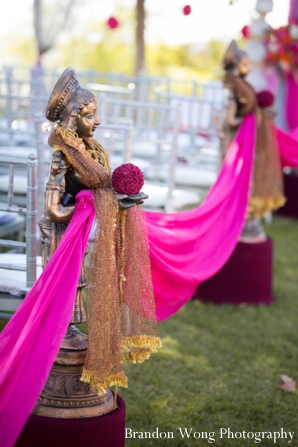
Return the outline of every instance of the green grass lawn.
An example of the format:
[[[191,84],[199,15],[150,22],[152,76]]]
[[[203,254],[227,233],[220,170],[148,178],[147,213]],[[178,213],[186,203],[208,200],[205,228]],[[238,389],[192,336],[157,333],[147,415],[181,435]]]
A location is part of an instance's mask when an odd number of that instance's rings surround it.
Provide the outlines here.
[[[275,217],[273,223],[265,229],[274,240],[274,304],[270,306],[246,307],[235,307],[228,305],[217,306],[192,300],[173,317],[159,324],[163,348],[148,361],[140,365],[126,365],[130,388],[118,391],[126,403],[126,426],[137,432],[154,432],[158,426],[160,432],[174,432],[174,439],[126,439],[126,447],[149,446],[175,447],[212,445],[238,447],[258,445],[265,446],[287,446],[289,440],[279,440],[274,444],[272,439],[264,439],[260,444],[248,439],[219,438],[219,428],[230,428],[232,432],[269,432],[280,431],[281,427],[286,431],[296,432],[290,446],[298,446],[298,392],[286,393],[279,388],[280,383],[279,374],[285,374],[298,381],[298,277],[298,221]],[[208,439],[181,439],[179,428],[192,428],[196,432],[207,432],[216,441],[209,444]]]
[[[126,426],[136,431],[153,432],[157,426],[162,432],[174,432],[174,439],[127,439],[126,446],[169,446],[174,447],[214,445],[239,447],[257,445],[267,446],[288,444],[288,440],[281,440],[274,444],[272,439],[264,439],[260,445],[249,439],[219,438],[219,429],[230,427],[231,431],[279,431],[282,426],[285,431],[297,431],[290,446],[298,446],[298,392],[287,393],[279,389],[280,382],[279,374],[286,374],[298,381],[298,241],[298,221],[275,217],[272,225],[266,227],[266,231],[274,240],[274,304],[270,306],[246,307],[236,307],[228,305],[217,306],[192,300],[173,317],[159,324],[163,348],[148,361],[140,365],[128,365],[129,389],[119,391],[126,403]],[[207,439],[182,439],[177,430],[179,428],[192,428],[198,432],[215,432],[215,443],[209,443]]]

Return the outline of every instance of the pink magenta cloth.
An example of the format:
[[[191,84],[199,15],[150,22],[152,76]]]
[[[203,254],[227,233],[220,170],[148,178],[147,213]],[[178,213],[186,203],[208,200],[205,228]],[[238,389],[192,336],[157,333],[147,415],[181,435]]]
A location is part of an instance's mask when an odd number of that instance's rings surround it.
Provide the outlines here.
[[[16,441],[26,421],[33,409],[45,383],[62,342],[72,315],[81,266],[94,216],[93,197],[91,191],[82,191],[77,195],[76,211],[59,245],[42,274],[18,310],[0,334],[0,447],[12,447]]]
[[[287,123],[290,129],[295,129],[298,125],[298,85],[295,80],[292,73],[290,72],[285,75],[286,87],[286,96],[285,107],[286,117]]]
[[[278,144],[280,155],[282,167],[288,166],[294,168],[298,167],[298,128],[291,131],[286,131],[276,128],[276,133]]]
[[[0,335],[0,447],[13,447],[42,390],[66,332],[72,313],[81,266],[94,216],[93,199],[91,191],[81,191],[77,197],[76,211],[59,245],[42,274],[18,310]],[[237,135],[228,152],[217,181],[211,190],[204,204],[192,211],[176,214],[154,213],[146,213],[148,228],[153,280],[156,303],[157,317],[161,320],[172,315],[191,298],[198,284],[215,274],[227,261],[236,245],[243,226],[248,199],[254,152],[255,138],[255,116],[249,115],[244,120]]]
[[[243,227],[249,196],[254,154],[256,124],[254,115],[250,114],[244,118],[237,135],[230,147],[216,182],[210,191],[204,203],[197,208],[190,211],[170,214],[153,212],[146,212],[150,250],[152,275],[157,316],[159,321],[171,316],[181,308],[193,295],[198,285],[212,276],[227,262],[237,243]]]

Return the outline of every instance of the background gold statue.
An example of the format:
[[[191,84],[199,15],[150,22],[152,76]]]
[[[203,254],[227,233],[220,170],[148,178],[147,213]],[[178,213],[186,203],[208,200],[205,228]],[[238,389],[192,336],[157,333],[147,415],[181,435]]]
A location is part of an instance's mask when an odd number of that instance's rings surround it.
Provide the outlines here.
[[[221,144],[221,152],[223,158],[233,140],[244,117],[250,113],[255,113],[257,121],[257,126],[255,152],[255,158],[253,168],[253,176],[246,222],[241,240],[245,242],[260,242],[266,238],[257,220],[269,212],[282,206],[286,202],[283,193],[283,180],[279,154],[275,132],[271,122],[274,115],[271,107],[265,107],[258,102],[258,96],[253,88],[245,79],[249,71],[249,61],[246,53],[238,48],[236,42],[232,41],[223,59],[223,67],[225,71],[223,78],[224,85],[228,90],[228,96],[225,114]]]

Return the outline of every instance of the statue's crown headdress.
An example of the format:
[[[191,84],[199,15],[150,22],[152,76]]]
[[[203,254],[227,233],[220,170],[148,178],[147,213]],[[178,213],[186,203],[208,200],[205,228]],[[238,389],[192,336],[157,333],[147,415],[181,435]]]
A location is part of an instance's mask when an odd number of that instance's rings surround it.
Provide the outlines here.
[[[243,57],[247,55],[244,51],[240,50],[235,40],[232,40],[224,56],[223,61],[223,68],[226,70],[230,68],[232,68],[238,65]]]
[[[66,106],[77,93],[81,88],[80,84],[77,77],[75,70],[71,68],[67,68],[61,75],[55,85],[52,92],[47,105],[46,110],[46,115],[47,119],[53,122],[58,120],[63,110]]]

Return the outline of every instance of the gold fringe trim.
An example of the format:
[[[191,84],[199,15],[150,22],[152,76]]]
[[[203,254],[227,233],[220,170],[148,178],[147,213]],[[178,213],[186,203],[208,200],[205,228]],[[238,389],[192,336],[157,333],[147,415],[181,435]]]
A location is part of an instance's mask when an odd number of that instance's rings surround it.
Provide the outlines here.
[[[92,384],[90,385],[94,387],[95,387],[99,395],[100,395],[106,392],[107,388],[116,385],[116,386],[120,386],[126,388],[128,387],[128,380],[124,372],[122,372],[115,374],[111,374],[106,378],[104,382],[99,383],[96,379],[93,372],[84,369],[80,380],[83,382]]]
[[[139,349],[127,351],[123,353],[123,362],[128,362],[136,364],[138,363],[142,363],[150,358],[150,357],[153,352],[150,350],[146,348],[142,349]]]
[[[141,363],[148,359],[152,353],[156,352],[162,345],[160,338],[158,337],[142,335],[142,336],[123,337],[121,345],[123,352],[122,356],[124,361],[134,363]],[[109,375],[103,382],[98,382],[95,377],[94,373],[88,370],[83,369],[81,381],[86,383],[90,383],[92,387],[96,388],[99,395],[105,393],[107,388],[115,385],[123,387],[128,387],[128,380],[124,372]]]
[[[138,335],[140,336],[123,337],[122,340],[122,347],[125,349],[130,349],[131,347],[136,348],[149,348],[155,351],[156,349],[161,347],[162,345],[160,338],[158,337],[146,335]]]
[[[250,198],[249,203],[249,208],[247,213],[247,217],[259,217],[257,218],[263,217],[269,212],[277,209],[283,206],[286,202],[286,198],[282,195],[279,195],[266,198],[254,196]]]
[[[150,357],[152,353],[156,352],[162,345],[160,338],[152,336],[140,335],[142,336],[123,337],[122,339],[123,361],[134,363],[142,363]]]

